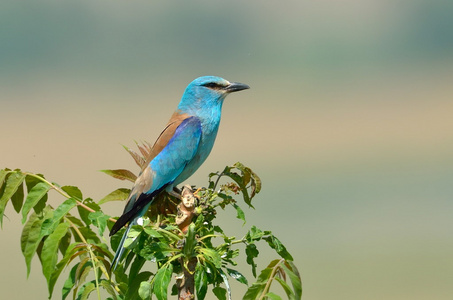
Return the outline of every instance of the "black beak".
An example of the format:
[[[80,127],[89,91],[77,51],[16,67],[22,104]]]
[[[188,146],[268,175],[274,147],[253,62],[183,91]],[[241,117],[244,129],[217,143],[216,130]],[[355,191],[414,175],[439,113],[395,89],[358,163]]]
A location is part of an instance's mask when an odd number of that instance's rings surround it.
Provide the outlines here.
[[[224,90],[229,93],[243,90],[251,88],[248,85],[240,83],[234,82],[231,83],[226,88],[225,86]]]

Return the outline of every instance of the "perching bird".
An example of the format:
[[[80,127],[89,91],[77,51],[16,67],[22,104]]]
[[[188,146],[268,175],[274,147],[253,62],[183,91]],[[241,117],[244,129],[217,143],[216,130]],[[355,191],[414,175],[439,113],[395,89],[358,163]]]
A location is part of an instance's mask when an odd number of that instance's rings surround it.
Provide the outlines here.
[[[144,215],[156,196],[164,190],[170,192],[174,187],[188,178],[199,168],[206,159],[211,151],[217,134],[221,117],[222,102],[229,93],[248,89],[250,86],[240,83],[230,82],[222,78],[213,76],[204,76],[196,79],[188,85],[176,110],[154,144],[146,163],[135,182],[122,215],[113,226],[110,232],[110,237],[129,222],[129,225],[121,240],[112,263],[115,268],[124,251],[123,246],[131,226],[137,224],[137,220]]]

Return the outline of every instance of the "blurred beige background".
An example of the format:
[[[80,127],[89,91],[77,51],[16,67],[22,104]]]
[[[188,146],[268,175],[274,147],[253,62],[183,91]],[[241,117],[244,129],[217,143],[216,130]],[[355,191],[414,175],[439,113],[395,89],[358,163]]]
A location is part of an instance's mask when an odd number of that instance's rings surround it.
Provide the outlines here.
[[[388,1],[384,0],[314,1],[18,1],[5,0],[0,5],[0,166],[44,173],[47,178],[62,185],[78,185],[87,197],[99,199],[115,188],[128,186],[97,171],[108,168],[137,168],[121,145],[134,146],[134,140],[154,140],[178,103],[186,84],[200,75],[216,75],[249,84],[250,90],[230,96],[225,103],[221,128],[212,155],[189,183],[205,185],[208,173],[240,160],[262,176],[263,190],[255,202],[256,210],[245,209],[248,224],[274,231],[293,255],[303,277],[304,299],[450,299],[453,291],[453,116],[453,1]],[[10,206],[0,234],[2,277],[0,283],[1,299],[47,299],[47,288],[36,256],[29,280],[20,250],[20,221]],[[274,256],[264,243],[260,270]],[[114,216],[122,212],[122,203],[103,208]],[[231,234],[244,229],[235,221]],[[62,199],[55,195],[49,201],[56,206]],[[243,286],[232,295],[239,300]],[[225,211],[223,218],[227,221],[232,211]],[[238,269],[249,275],[248,265]],[[61,298],[58,286],[54,298]]]

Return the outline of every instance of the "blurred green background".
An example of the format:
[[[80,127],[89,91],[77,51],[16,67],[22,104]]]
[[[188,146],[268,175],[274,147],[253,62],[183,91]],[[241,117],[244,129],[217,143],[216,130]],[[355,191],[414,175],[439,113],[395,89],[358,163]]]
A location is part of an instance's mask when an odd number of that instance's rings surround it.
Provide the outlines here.
[[[249,224],[272,230],[292,253],[303,277],[304,299],[451,299],[453,291],[453,13],[453,1],[324,0],[318,1],[29,1],[3,0],[0,5],[0,166],[44,173],[51,180],[63,185],[78,185],[87,197],[98,199],[118,187],[130,187],[97,171],[108,168],[138,169],[120,144],[134,146],[134,140],[154,141],[175,108],[186,85],[200,75],[214,75],[249,84],[252,89],[231,96],[226,100],[220,132],[211,157],[189,182],[198,185],[206,184],[207,174],[239,160],[261,175],[264,189],[255,202],[256,210],[245,209]],[[29,280],[20,250],[20,221],[10,206],[0,235],[2,276],[0,287],[1,299],[47,299],[47,289],[36,256]],[[119,215],[124,205],[119,203],[105,208],[111,215]],[[259,269],[274,257],[273,252],[264,250]],[[245,229],[237,222],[231,225],[232,234]],[[244,287],[239,287],[232,296],[238,300]],[[49,200],[56,205],[62,200],[56,195]],[[248,275],[248,265],[239,269]]]

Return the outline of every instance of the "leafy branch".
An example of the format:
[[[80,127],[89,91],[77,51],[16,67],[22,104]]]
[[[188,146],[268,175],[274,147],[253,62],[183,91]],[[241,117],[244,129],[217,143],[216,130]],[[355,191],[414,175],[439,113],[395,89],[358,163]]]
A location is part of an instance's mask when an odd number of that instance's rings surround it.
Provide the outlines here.
[[[6,204],[11,203],[15,212],[22,215],[21,249],[24,257],[28,276],[31,270],[31,261],[35,255],[39,256],[43,274],[46,279],[50,299],[53,295],[55,284],[65,269],[67,274],[62,291],[63,300],[72,293],[72,299],[89,299],[91,294],[98,299],[150,299],[153,295],[160,300],[167,299],[171,288],[171,295],[178,295],[178,299],[206,299],[209,287],[217,299],[233,299],[229,280],[233,279],[248,286],[247,278],[236,270],[236,259],[243,253],[256,281],[248,289],[243,299],[282,299],[271,290],[272,283],[277,281],[284,291],[288,299],[300,299],[302,292],[300,276],[292,257],[280,240],[268,231],[252,226],[241,240],[227,234],[227,230],[216,223],[216,217],[219,211],[231,206],[236,212],[236,218],[246,224],[245,212],[236,198],[239,194],[246,205],[253,208],[252,201],[261,189],[261,180],[251,169],[239,163],[224,168],[222,172],[210,173],[207,188],[184,187],[179,198],[162,192],[139,225],[133,225],[125,242],[127,252],[115,271],[110,270],[113,254],[125,229],[121,230],[111,238],[109,246],[104,235],[116,220],[102,211],[101,206],[113,201],[121,201],[127,199],[130,189],[119,188],[96,202],[89,198],[84,198],[80,189],[74,186],[61,186],[45,179],[44,175],[8,169],[0,169],[0,222],[2,226]],[[258,245],[259,241],[265,241],[281,258],[273,260],[257,277],[257,266],[255,259],[259,256]],[[140,167],[147,162],[143,159],[153,148],[146,144],[139,147],[140,155],[125,147]],[[131,171],[121,170],[104,170],[105,173],[119,179],[133,181],[137,177]],[[48,203],[48,196],[52,189],[65,198],[56,208]],[[143,268],[146,262],[150,262],[151,270]]]

